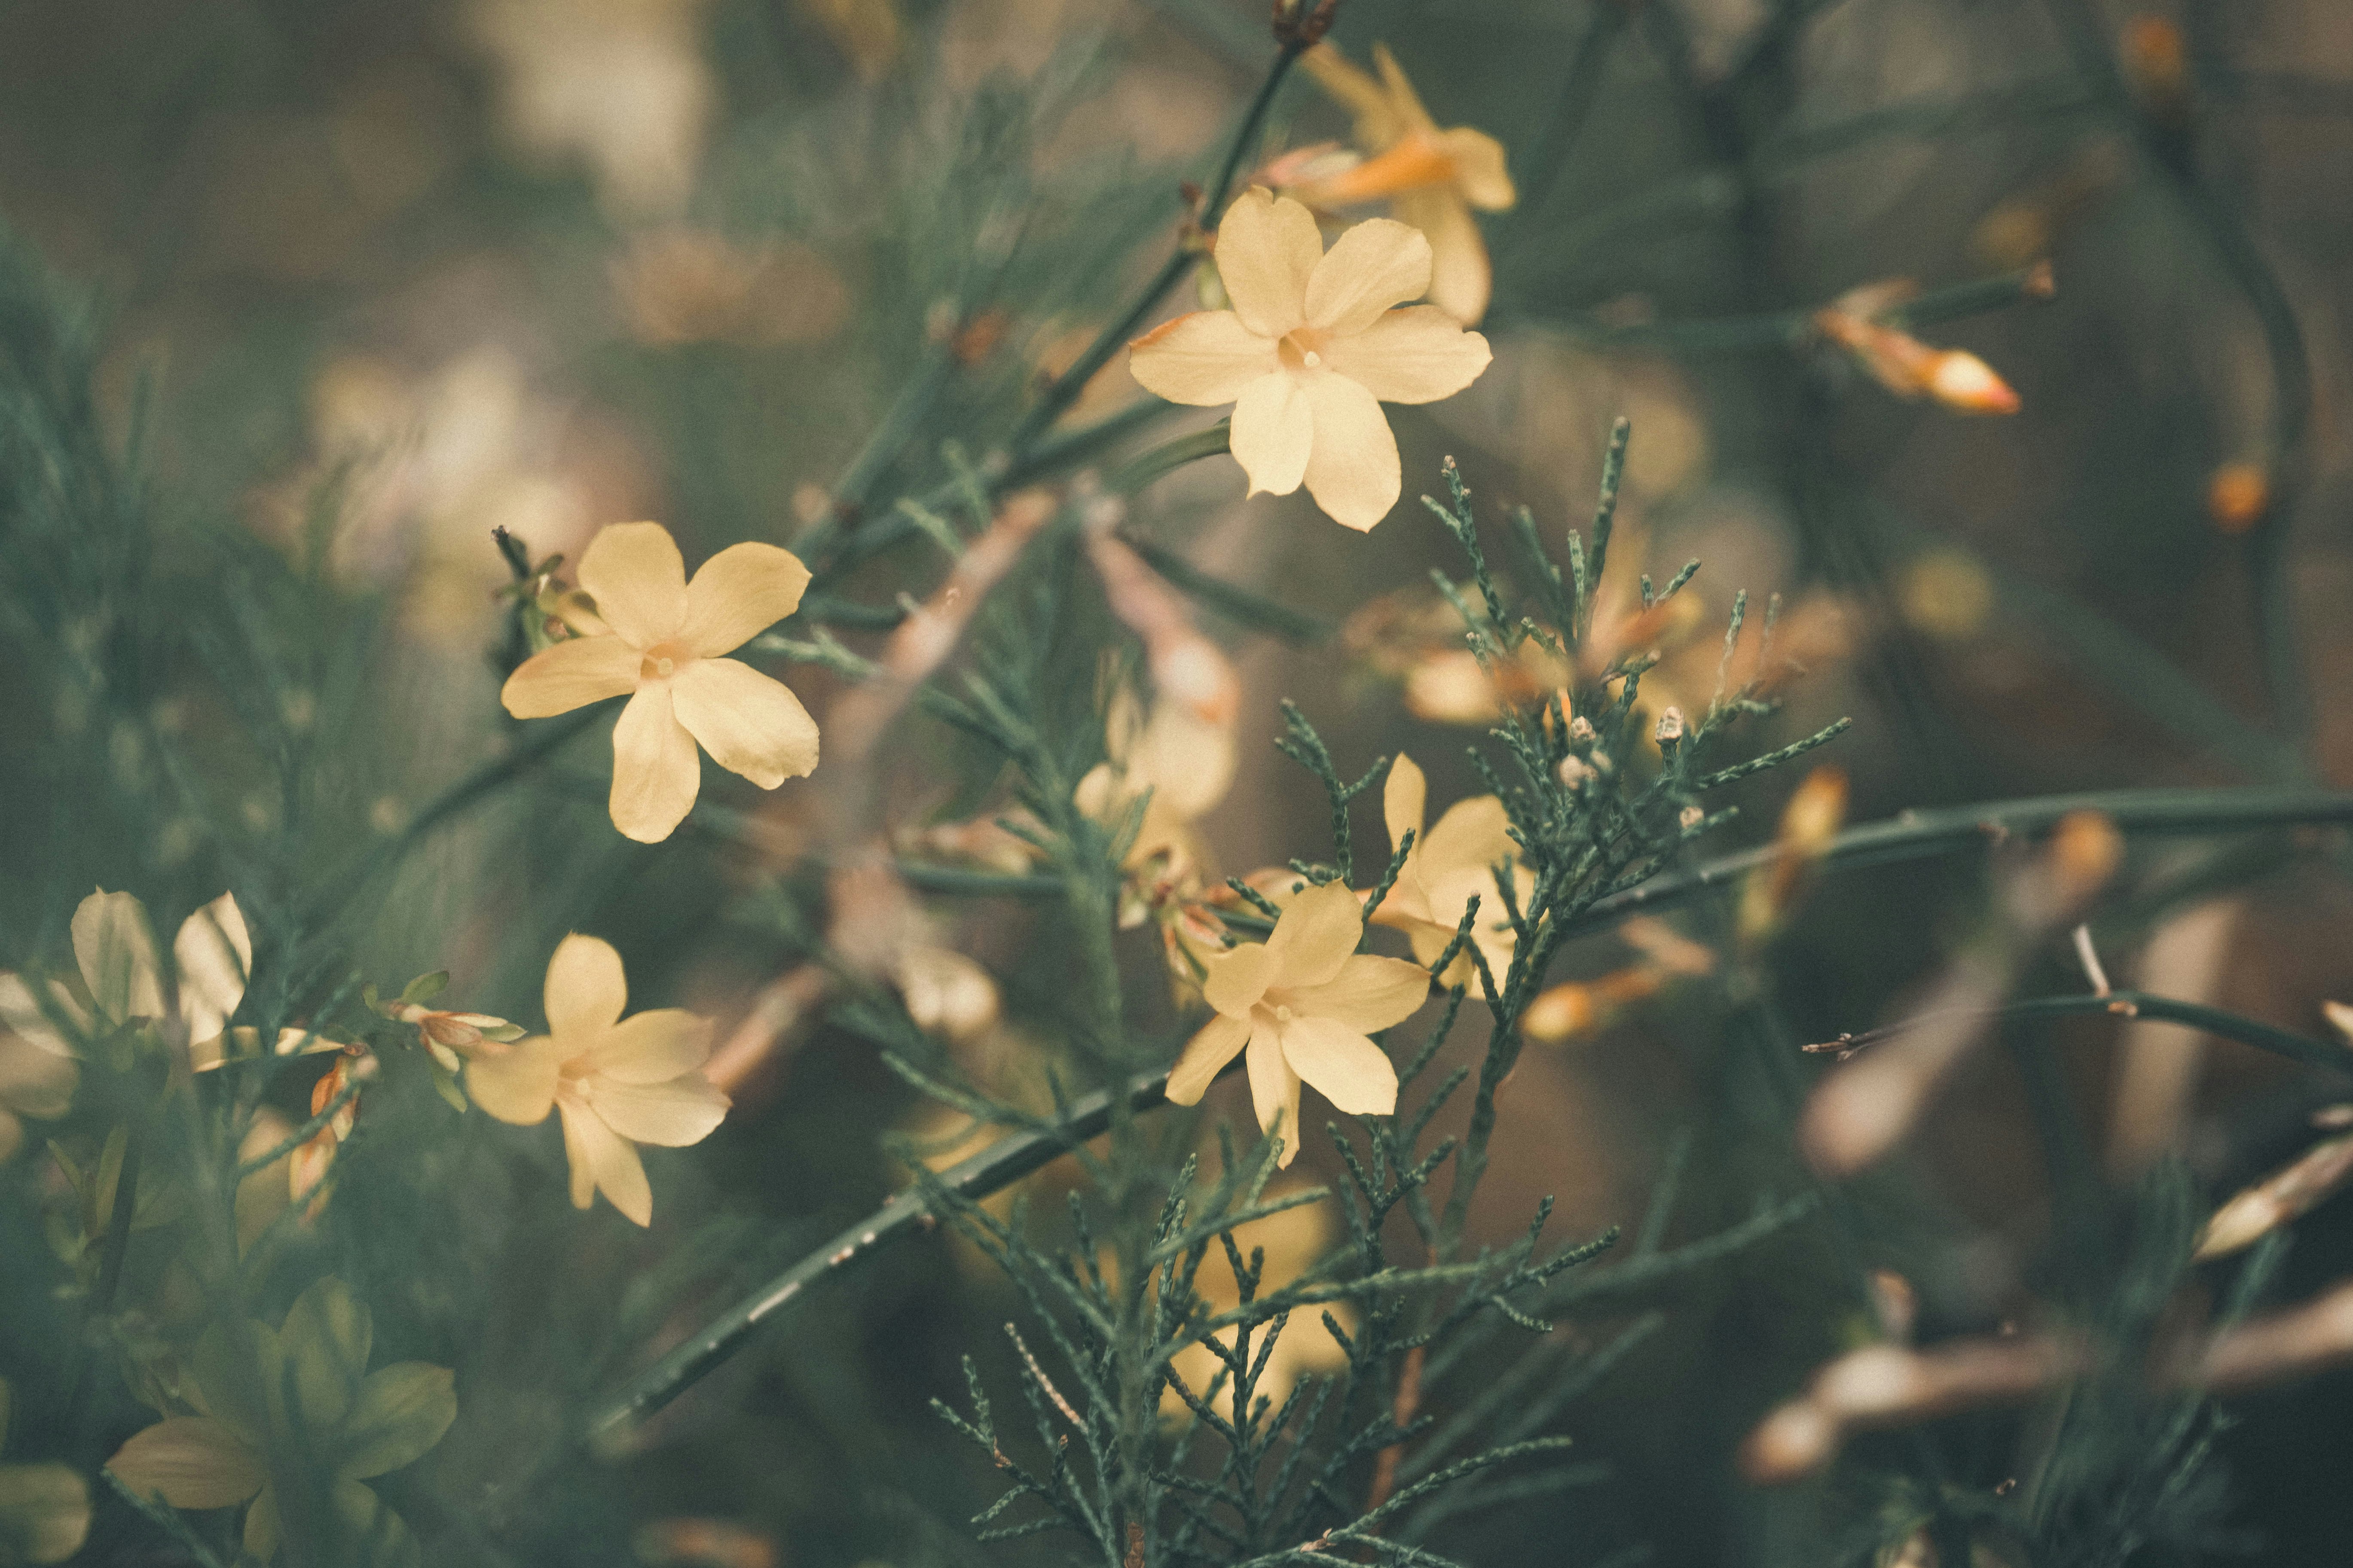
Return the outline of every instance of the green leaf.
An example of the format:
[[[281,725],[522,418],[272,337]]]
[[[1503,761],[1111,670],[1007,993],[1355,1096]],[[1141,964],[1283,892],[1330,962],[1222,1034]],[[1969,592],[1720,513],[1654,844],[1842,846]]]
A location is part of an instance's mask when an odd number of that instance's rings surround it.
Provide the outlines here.
[[[297,1400],[290,1434],[298,1442],[327,1436],[343,1427],[364,1374],[372,1342],[372,1320],[368,1310],[338,1278],[324,1276],[302,1293],[288,1312],[280,1336],[290,1387]]]
[[[200,1407],[255,1451],[266,1449],[278,1411],[282,1360],[279,1336],[265,1324],[248,1319],[213,1324],[198,1342],[189,1363]]]
[[[400,999],[403,1004],[421,1005],[438,996],[447,986],[449,977],[447,971],[438,971],[417,976],[405,986]]]
[[[437,1093],[456,1110],[462,1114],[469,1109],[469,1103],[459,1086],[457,1076],[436,1061],[431,1064]]]
[[[451,1369],[409,1361],[384,1368],[366,1378],[350,1411],[345,1431],[345,1448],[337,1468],[340,1477],[356,1479],[381,1475],[410,1464],[435,1446],[456,1418],[458,1408]]]
[[[332,1495],[336,1521],[343,1534],[339,1552],[328,1560],[363,1565],[366,1568],[419,1568],[421,1554],[418,1545],[401,1518],[377,1497],[374,1490],[358,1480],[342,1479],[336,1483]]]
[[[233,1505],[253,1496],[269,1479],[258,1453],[219,1419],[179,1415],[151,1426],[132,1436],[107,1463],[107,1467],[132,1493],[144,1499],[159,1493],[174,1508],[206,1509]]]

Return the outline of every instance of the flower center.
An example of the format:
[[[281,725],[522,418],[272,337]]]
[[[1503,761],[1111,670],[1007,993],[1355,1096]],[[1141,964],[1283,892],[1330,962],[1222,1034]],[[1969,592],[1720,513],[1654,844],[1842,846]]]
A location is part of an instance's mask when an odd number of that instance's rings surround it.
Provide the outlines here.
[[[1273,1010],[1277,1021],[1286,1023],[1292,1020],[1294,1015],[1293,1010],[1288,1005],[1277,1005]]]
[[[1326,334],[1322,331],[1303,325],[1283,337],[1278,343],[1278,358],[1283,368],[1293,371],[1314,370],[1324,365],[1324,353],[1328,347]]]
[[[679,643],[667,641],[657,644],[643,652],[638,679],[641,683],[670,679],[691,657]]]

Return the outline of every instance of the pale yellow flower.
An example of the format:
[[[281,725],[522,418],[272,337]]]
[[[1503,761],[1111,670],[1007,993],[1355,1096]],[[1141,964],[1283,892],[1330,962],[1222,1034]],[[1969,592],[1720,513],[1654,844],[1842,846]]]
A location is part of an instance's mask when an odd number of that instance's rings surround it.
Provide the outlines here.
[[[694,805],[702,779],[697,742],[721,765],[766,789],[814,771],[818,758],[818,726],[787,687],[740,661],[723,657],[797,608],[810,573],[790,552],[763,542],[738,543],[710,558],[688,583],[677,546],[661,524],[642,522],[606,527],[591,542],[579,563],[579,584],[594,597],[605,632],[560,641],[524,662],[506,681],[501,701],[515,718],[549,717],[618,695],[631,696],[615,728],[610,816],[619,832],[639,842],[659,842],[671,833]]]
[[[1108,826],[1122,821],[1138,798],[1145,798],[1144,816],[1123,868],[1132,875],[1155,873],[1190,887],[1206,858],[1196,824],[1224,799],[1232,783],[1236,759],[1230,715],[1223,722],[1202,715],[1192,705],[1165,697],[1154,701],[1147,720],[1134,696],[1124,689],[1113,703],[1106,728],[1110,759],[1092,769],[1079,784],[1074,799],[1082,813]]]
[[[1281,1130],[1285,1142],[1279,1163],[1289,1165],[1300,1143],[1298,1113],[1302,1080],[1315,1087],[1336,1109],[1354,1115],[1388,1115],[1394,1110],[1398,1083],[1393,1063],[1367,1035],[1408,1018],[1426,999],[1430,976],[1415,963],[1356,952],[1364,930],[1356,894],[1337,882],[1303,890],[1285,907],[1267,943],[1244,943],[1208,961],[1203,993],[1218,1015],[1191,1039],[1168,1076],[1167,1099],[1177,1104],[1197,1104],[1219,1072],[1247,1046],[1246,1067],[1261,1130]]]
[[[1433,260],[1430,300],[1467,326],[1479,323],[1492,294],[1492,262],[1472,210],[1499,211],[1514,206],[1516,197],[1501,144],[1489,134],[1466,127],[1439,129],[1384,43],[1373,47],[1379,80],[1352,64],[1327,42],[1308,52],[1303,62],[1322,86],[1353,112],[1357,142],[1371,155],[1353,167],[1303,187],[1302,198],[1321,208],[1388,197],[1393,216],[1421,232],[1430,241]]]
[[[173,1508],[208,1510],[250,1501],[243,1533],[244,1552],[266,1564],[290,1536],[300,1563],[331,1560],[321,1553],[366,1542],[375,1563],[416,1563],[418,1551],[404,1523],[364,1482],[413,1463],[434,1447],[455,1419],[458,1408],[450,1369],[406,1361],[367,1373],[372,1343],[372,1315],[338,1279],[327,1276],[299,1296],[280,1329],[248,1320],[234,1334],[216,1325],[194,1350],[189,1394],[200,1415],[172,1416],[136,1433],[105,1467],[142,1500],[160,1493]],[[289,1485],[303,1489],[320,1482],[332,1519],[282,1516],[278,1494]],[[317,1467],[309,1473],[285,1473],[295,1464]]]
[[[700,1142],[721,1122],[731,1102],[701,1070],[711,1051],[711,1021],[679,1009],[654,1009],[622,1019],[628,988],[622,963],[613,947],[595,936],[566,935],[550,960],[543,988],[550,1035],[522,1039],[505,1055],[476,1058],[467,1068],[467,1089],[474,1102],[495,1118],[522,1126],[542,1122],[553,1109],[561,1113],[575,1206],[586,1209],[600,1189],[623,1214],[642,1226],[650,1224],[651,1194],[636,1143],[681,1147]]]
[[[1335,1238],[1331,1200],[1290,1208],[1236,1227],[1232,1235],[1244,1258],[1261,1248],[1264,1261],[1255,1294],[1263,1296],[1293,1284],[1329,1251]],[[1278,1410],[1301,1377],[1337,1373],[1347,1366],[1347,1352],[1321,1321],[1326,1311],[1345,1330],[1353,1330],[1357,1318],[1348,1303],[1335,1302],[1295,1310],[1261,1369],[1252,1395]],[[1169,1364],[1196,1399],[1202,1399],[1221,1372],[1228,1373],[1210,1406],[1229,1421],[1234,1417],[1234,1384],[1226,1363],[1208,1343],[1197,1341],[1175,1353]],[[1241,1306],[1240,1290],[1223,1247],[1210,1247],[1193,1279],[1194,1292],[1210,1313],[1222,1315]],[[1163,1390],[1162,1415],[1180,1418],[1191,1409],[1172,1385]],[[1252,1331],[1249,1352],[1255,1359],[1264,1343],[1265,1326]],[[1209,1337],[1232,1349],[1238,1330],[1227,1327]],[[1282,1188],[1266,1193],[1268,1202],[1286,1195]]]
[[[136,896],[100,890],[80,900],[70,926],[78,975],[49,979],[45,1002],[18,974],[0,972],[0,1028],[57,1057],[78,1057],[79,1046],[133,1026],[151,1026],[164,1021],[164,978],[148,915]],[[195,1071],[209,1070],[230,1058],[259,1053],[255,1030],[225,1028],[245,994],[252,948],[244,918],[232,895],[225,893],[187,918],[176,932],[172,951],[177,1020],[184,1029]],[[340,1045],[292,1028],[281,1030],[275,1047],[280,1055],[340,1049]],[[71,1033],[61,1032],[52,1018],[63,1018]]]
[[[1427,781],[1419,767],[1403,753],[1394,763],[1384,788],[1384,819],[1393,848],[1409,830],[1417,836],[1396,883],[1372,917],[1373,922],[1406,931],[1419,963],[1434,963],[1453,938],[1470,898],[1481,900],[1472,939],[1500,985],[1516,943],[1492,868],[1511,860],[1514,890],[1524,911],[1534,888],[1534,874],[1518,863],[1519,847],[1509,837],[1509,817],[1498,796],[1488,795],[1456,802],[1425,834]],[[1468,952],[1459,954],[1438,982],[1448,986],[1475,984],[1475,967]]]
[[[1473,382],[1492,359],[1486,341],[1433,304],[1391,309],[1425,293],[1431,277],[1431,247],[1418,230],[1388,219],[1372,219],[1345,230],[1326,255],[1314,218],[1305,206],[1255,186],[1229,206],[1218,233],[1215,260],[1232,310],[1193,312],[1163,324],[1131,346],[1131,371],[1145,389],[1176,403],[1206,406],[1233,403],[1229,448],[1249,477],[1251,493],[1290,494],[1303,482],[1319,507],[1345,527],[1369,531],[1394,507],[1402,488],[1399,453],[1380,403],[1424,404],[1448,397]]]

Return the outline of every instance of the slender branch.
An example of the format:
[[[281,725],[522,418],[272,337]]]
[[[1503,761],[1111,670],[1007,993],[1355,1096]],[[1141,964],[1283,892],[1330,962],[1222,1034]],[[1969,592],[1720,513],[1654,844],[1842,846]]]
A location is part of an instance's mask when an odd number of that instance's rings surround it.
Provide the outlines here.
[[[591,1440],[658,1411],[733,1353],[758,1326],[817,1281],[862,1260],[891,1243],[930,1232],[937,1221],[920,1192],[909,1190],[801,1259],[665,1355],[590,1419],[586,1432]],[[941,1173],[938,1184],[955,1195],[976,1200],[995,1194],[1108,1129],[1117,1102],[1130,1115],[1166,1104],[1166,1074],[1156,1071],[1136,1075],[1118,1094],[1101,1090],[1074,1102],[1067,1118],[1054,1130],[1018,1131]],[[1240,1069],[1240,1058],[1226,1071]]]
[[[345,874],[328,879],[297,922],[298,929],[308,929],[326,921],[337,907],[352,903],[370,880],[395,867],[434,830],[542,763],[604,716],[607,705],[599,703],[560,718],[537,722],[506,755],[481,766],[420,810],[396,836],[364,853]]]
[[[355,1072],[324,1107],[291,1132],[280,1143],[259,1155],[239,1163],[234,1179],[240,1183],[280,1160],[288,1158],[331,1123],[341,1110],[356,1099],[368,1081]]]
[[[2353,795],[2316,790],[2158,789],[2092,792],[1915,812],[1849,830],[1834,839],[1823,857],[1826,867],[1850,868],[1952,853],[2011,836],[2042,834],[2072,812],[2093,811],[2105,815],[2121,830],[2148,835],[2200,835],[2312,823],[2353,823]],[[1711,860],[1602,898],[1565,923],[1569,933],[1600,929],[1634,913],[1681,904],[1769,862],[1777,851],[1767,845]]]
[[[1810,1052],[1838,1051],[1843,1056],[1929,1023],[1957,1016],[1994,1022],[2022,1018],[2103,1013],[2123,1017],[2163,1021],[2211,1033],[2329,1072],[2353,1078],[2353,1049],[2317,1041],[2221,1009],[2135,990],[2019,1000],[1992,1008],[1933,1011],[1834,1041],[1805,1047]]]

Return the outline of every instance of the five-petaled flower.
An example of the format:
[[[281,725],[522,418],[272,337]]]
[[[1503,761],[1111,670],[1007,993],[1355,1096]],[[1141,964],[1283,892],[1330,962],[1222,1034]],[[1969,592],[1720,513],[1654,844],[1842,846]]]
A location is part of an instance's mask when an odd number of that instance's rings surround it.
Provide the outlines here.
[[[711,1052],[711,1021],[677,1008],[653,1009],[622,1019],[627,999],[626,975],[618,953],[601,939],[575,933],[565,937],[550,958],[543,996],[551,1034],[520,1040],[504,1055],[475,1057],[467,1068],[467,1089],[473,1101],[495,1118],[523,1126],[543,1121],[552,1108],[561,1113],[575,1206],[587,1208],[600,1189],[623,1214],[642,1226],[651,1222],[651,1194],[636,1143],[678,1147],[698,1142],[719,1124],[730,1105],[729,1098],[707,1080],[701,1069]]]
[[[1518,847],[1510,836],[1508,814],[1498,797],[1491,795],[1458,801],[1425,833],[1427,780],[1409,756],[1398,754],[1384,787],[1384,817],[1393,847],[1409,830],[1417,836],[1395,884],[1372,916],[1372,922],[1406,931],[1419,963],[1434,964],[1455,935],[1471,897],[1481,900],[1471,939],[1500,985],[1512,957],[1514,937],[1493,868],[1510,861],[1516,900],[1524,910],[1534,889],[1534,875],[1516,862]],[[1461,952],[1438,980],[1444,985],[1470,984],[1475,971],[1471,954]]]
[[[1189,1042],[1169,1075],[1166,1097],[1176,1104],[1198,1104],[1212,1079],[1247,1046],[1246,1067],[1256,1112],[1263,1131],[1281,1129],[1285,1143],[1279,1163],[1287,1166],[1297,1152],[1299,1099],[1303,1080],[1317,1089],[1337,1110],[1356,1115],[1388,1115],[1394,1110],[1398,1080],[1387,1053],[1366,1037],[1409,1017],[1427,997],[1430,976],[1414,963],[1356,953],[1364,928],[1357,895],[1336,882],[1302,890],[1283,910],[1267,943],[1244,943],[1208,961],[1203,992],[1217,1014]]]
[[[1492,262],[1472,210],[1500,211],[1513,207],[1516,198],[1502,145],[1487,133],[1468,127],[1439,128],[1384,43],[1373,47],[1378,81],[1325,43],[1310,51],[1302,61],[1323,87],[1349,109],[1355,119],[1356,140],[1370,155],[1354,166],[1300,188],[1300,196],[1314,206],[1330,208],[1388,196],[1393,216],[1421,232],[1430,243],[1433,260],[1430,300],[1467,326],[1479,323],[1492,294]]]
[[[797,698],[780,682],[726,655],[797,608],[810,574],[796,555],[775,545],[745,542],[719,552],[688,581],[677,545],[661,524],[638,522],[607,527],[591,542],[579,564],[580,585],[594,598],[603,630],[558,642],[522,663],[505,682],[501,701],[515,718],[550,717],[617,695],[631,697],[615,727],[610,815],[619,832],[642,843],[664,840],[692,808],[702,781],[697,742],[721,765],[766,789],[814,771],[818,756],[818,727]]]
[[[1215,259],[1232,310],[1197,311],[1163,324],[1131,345],[1131,370],[1145,388],[1174,402],[1205,406],[1233,403],[1229,447],[1257,493],[1290,494],[1303,482],[1321,510],[1350,529],[1369,531],[1394,507],[1402,488],[1399,453],[1380,403],[1424,404],[1445,398],[1472,384],[1491,361],[1487,342],[1433,304],[1391,309],[1425,293],[1431,278],[1431,246],[1417,229],[1390,219],[1372,219],[1345,230],[1325,254],[1314,216],[1299,203],[1254,186],[1229,207],[1217,235]]]

